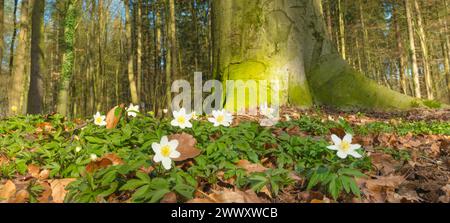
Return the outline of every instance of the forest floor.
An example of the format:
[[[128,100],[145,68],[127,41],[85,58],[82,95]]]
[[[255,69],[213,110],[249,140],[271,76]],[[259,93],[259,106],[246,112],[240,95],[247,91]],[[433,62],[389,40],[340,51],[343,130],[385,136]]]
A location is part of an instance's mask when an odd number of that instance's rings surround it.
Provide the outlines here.
[[[280,122],[270,127],[262,127],[259,123],[261,117],[243,116],[236,117],[231,127],[214,127],[205,117],[193,122],[193,128],[184,130],[171,126],[170,119],[157,119],[148,114],[141,114],[133,118],[114,112],[114,128],[108,129],[94,125],[91,120],[69,120],[59,115],[13,117],[0,121],[0,203],[40,202],[44,203],[77,202],[228,202],[237,203],[252,202],[302,203],[367,202],[450,202],[450,110],[417,110],[405,112],[381,113],[346,112],[323,109],[302,110],[294,108],[283,108]],[[152,145],[164,136],[179,140],[178,152],[182,153],[171,170],[164,170],[159,163],[154,163]],[[349,157],[342,159],[326,147],[333,144],[331,138],[332,133],[342,138],[347,134],[353,135],[353,143],[362,145],[360,159]]]

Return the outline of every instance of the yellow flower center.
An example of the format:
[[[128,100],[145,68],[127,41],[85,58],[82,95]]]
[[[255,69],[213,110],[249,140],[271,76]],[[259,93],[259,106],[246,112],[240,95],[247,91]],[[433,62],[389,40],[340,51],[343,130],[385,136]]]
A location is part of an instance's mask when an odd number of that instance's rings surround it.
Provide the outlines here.
[[[344,152],[348,152],[350,148],[350,143],[343,141],[342,141],[341,146],[341,148]]]
[[[177,119],[178,123],[182,124],[185,123],[186,120],[185,117],[181,116],[180,115]]]
[[[171,150],[169,146],[163,146],[161,149],[161,155],[164,157],[169,157],[171,152]]]
[[[101,117],[97,117],[96,119],[96,123],[100,124],[103,120]]]
[[[217,122],[221,123],[222,122],[223,122],[225,118],[224,115],[219,115],[217,118]]]

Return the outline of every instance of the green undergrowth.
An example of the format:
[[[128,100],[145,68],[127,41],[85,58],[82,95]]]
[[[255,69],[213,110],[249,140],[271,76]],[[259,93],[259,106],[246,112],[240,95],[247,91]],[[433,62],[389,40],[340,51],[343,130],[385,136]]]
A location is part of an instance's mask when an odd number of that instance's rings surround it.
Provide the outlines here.
[[[347,194],[358,197],[360,193],[355,178],[364,176],[363,173],[371,169],[370,159],[365,156],[361,159],[348,158],[344,160],[337,157],[335,152],[326,148],[330,143],[330,128],[341,128],[356,135],[366,135],[372,133],[425,134],[441,134],[450,135],[448,122],[403,122],[395,125],[379,122],[355,127],[343,120],[335,121],[323,121],[319,118],[304,116],[299,119],[281,123],[271,128],[264,128],[253,122],[243,122],[235,127],[216,127],[205,121],[193,121],[193,129],[181,130],[170,125],[170,120],[161,120],[148,116],[140,116],[134,119],[122,119],[116,129],[110,130],[90,124],[80,126],[58,115],[48,117],[36,116],[15,117],[0,121],[0,155],[11,161],[0,166],[1,179],[13,179],[26,174],[28,165],[33,164],[49,170],[51,179],[74,178],[78,179],[68,186],[69,193],[66,197],[66,202],[100,202],[130,200],[136,202],[158,202],[169,192],[176,192],[179,202],[184,202],[193,198],[196,191],[203,191],[213,185],[229,188],[251,189],[257,192],[268,190],[271,196],[275,198],[283,188],[291,186],[306,190],[319,190],[337,199]],[[203,152],[192,160],[177,163],[175,167],[168,171],[152,161],[153,152],[150,144],[160,141],[161,137],[183,132],[192,135],[197,141],[196,147]],[[90,162],[91,153],[100,157],[109,153],[117,154],[126,164],[108,167],[88,174],[86,167]],[[252,163],[265,165],[266,171],[251,172],[235,164],[242,160],[247,160]],[[290,135],[286,129],[297,125],[307,136]],[[46,123],[52,128],[48,131],[38,131],[37,126]],[[306,184],[302,182],[297,178],[306,179]],[[232,179],[233,184],[225,183]],[[78,152],[76,147],[82,147]]]

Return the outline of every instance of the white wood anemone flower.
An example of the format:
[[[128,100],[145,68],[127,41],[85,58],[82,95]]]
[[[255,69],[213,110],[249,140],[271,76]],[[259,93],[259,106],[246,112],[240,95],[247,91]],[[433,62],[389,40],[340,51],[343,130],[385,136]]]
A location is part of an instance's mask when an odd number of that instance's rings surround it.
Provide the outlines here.
[[[356,144],[352,144],[352,140],[353,136],[350,134],[346,134],[343,139],[340,139],[337,135],[333,134],[331,137],[334,144],[327,147],[328,149],[332,150],[337,151],[337,156],[342,159],[346,159],[349,155],[354,157],[357,158],[362,158],[362,154],[361,156],[356,150],[360,149],[362,145]]]
[[[220,110],[216,110],[212,112],[213,117],[209,118],[208,119],[209,122],[213,123],[215,127],[222,126],[228,127],[232,124],[233,120],[233,115],[229,112],[224,109]]]
[[[182,129],[188,128],[192,128],[192,123],[190,123],[191,117],[192,119],[192,114],[186,114],[186,112],[185,108],[181,108],[180,111],[173,111],[174,120],[172,120],[171,125],[176,127],[180,127]]]
[[[106,120],[106,116],[100,114],[100,112],[97,112],[94,116],[94,124],[98,126],[105,126],[107,125]]]
[[[278,117],[277,110],[271,107],[267,107],[269,106],[267,104],[264,104],[260,105],[260,114],[268,118],[269,119],[274,119]]]
[[[140,105],[136,105],[130,104],[128,108],[126,109],[128,116],[133,117],[135,118],[139,112],[140,107],[138,106]]]
[[[180,158],[181,154],[176,150],[179,144],[178,140],[173,140],[169,141],[167,136],[163,136],[160,142],[161,143],[154,143],[152,144],[152,148],[155,153],[155,155],[153,159],[153,161],[157,163],[162,162],[163,167],[167,170],[170,170],[172,166],[172,159]]]
[[[98,156],[95,154],[91,154],[90,156],[90,160],[94,162],[98,160]]]

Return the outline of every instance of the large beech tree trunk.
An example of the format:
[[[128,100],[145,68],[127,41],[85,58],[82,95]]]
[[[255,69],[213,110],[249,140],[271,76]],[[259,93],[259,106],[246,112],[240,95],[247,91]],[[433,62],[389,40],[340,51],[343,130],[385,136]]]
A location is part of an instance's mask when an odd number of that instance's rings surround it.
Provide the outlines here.
[[[290,104],[305,107],[309,107],[314,104],[345,108],[403,109],[410,108],[420,102],[415,99],[381,86],[365,77],[350,66],[332,46],[331,42],[326,34],[326,29],[320,0],[276,0],[272,1],[254,0],[213,0],[214,53],[215,77],[220,77],[224,80],[280,80],[279,92],[281,104]],[[227,98],[227,104],[236,102]]]

